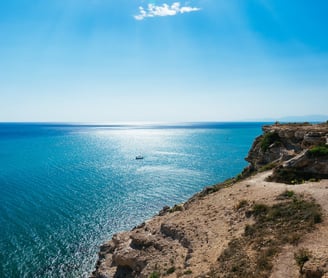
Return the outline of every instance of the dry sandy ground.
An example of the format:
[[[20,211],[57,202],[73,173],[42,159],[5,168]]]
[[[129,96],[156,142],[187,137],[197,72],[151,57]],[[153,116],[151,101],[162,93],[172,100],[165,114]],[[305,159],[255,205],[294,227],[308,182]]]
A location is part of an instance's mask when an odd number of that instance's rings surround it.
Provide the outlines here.
[[[269,205],[277,202],[276,197],[286,190],[292,190],[297,193],[307,196],[312,196],[323,209],[324,221],[317,225],[317,229],[313,232],[304,236],[300,243],[296,246],[285,246],[282,252],[276,257],[271,278],[278,278],[299,277],[298,267],[295,262],[294,252],[303,247],[312,251],[312,259],[305,264],[319,265],[327,272],[324,277],[328,278],[328,180],[322,180],[318,182],[310,182],[298,185],[288,185],[280,183],[265,182],[265,179],[272,171],[261,173],[239,182],[234,185],[191,202],[185,210],[167,214],[163,216],[157,216],[146,222],[146,225],[132,231],[121,234],[122,242],[138,237],[148,240],[153,240],[152,244],[157,243],[165,252],[149,248],[143,255],[138,251],[140,256],[147,256],[147,266],[140,277],[147,277],[155,269],[167,269],[174,260],[175,272],[165,277],[205,277],[213,265],[217,264],[217,259],[231,240],[243,234],[247,223],[251,224],[252,218],[245,218],[245,211],[237,212],[236,207],[241,200],[246,200],[250,203],[255,202]],[[109,267],[109,263],[112,259],[112,255],[108,255],[101,265],[99,270],[103,270],[104,277],[110,277],[115,269]],[[167,235],[163,236],[163,225],[176,234],[181,235],[179,239]],[[138,256],[130,250],[129,243],[121,248],[125,252],[132,252],[131,256]]]
[[[235,209],[240,200],[254,201],[259,203],[272,204],[276,202],[276,197],[286,190],[292,190],[297,193],[312,196],[323,209],[324,217],[323,223],[319,224],[317,230],[305,236],[301,243],[297,247],[291,246],[286,246],[283,251],[278,257],[273,269],[272,278],[278,278],[299,277],[298,267],[295,262],[294,257],[294,252],[303,247],[308,248],[312,253],[313,258],[312,263],[316,263],[324,265],[328,268],[328,221],[326,220],[328,215],[328,180],[322,180],[319,182],[312,182],[296,185],[288,185],[280,183],[265,182],[265,178],[272,173],[270,171],[259,174],[213,194],[207,196],[198,202],[194,210],[192,207],[186,211],[186,216],[172,216],[172,221],[182,222],[186,223],[185,219],[191,219],[187,223],[193,223],[199,234],[203,234],[207,237],[206,240],[201,240],[195,243],[194,253],[190,263],[191,268],[194,278],[209,270],[209,264],[216,264],[216,259],[226,246],[231,239],[243,233],[246,222],[251,220],[245,219],[243,215],[236,216]],[[328,277],[327,273],[324,277]]]

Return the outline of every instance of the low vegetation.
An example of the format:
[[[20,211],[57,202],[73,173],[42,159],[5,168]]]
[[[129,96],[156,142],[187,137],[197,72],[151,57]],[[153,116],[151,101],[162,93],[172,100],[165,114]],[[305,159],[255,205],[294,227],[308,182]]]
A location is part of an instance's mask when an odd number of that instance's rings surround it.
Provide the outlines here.
[[[160,278],[160,273],[156,271],[155,271],[151,273],[149,277],[150,278]]]
[[[320,177],[311,173],[307,173],[303,171],[292,168],[276,168],[273,173],[274,174],[266,179],[269,181],[280,182],[288,184],[301,184],[306,182],[310,182],[319,181]]]
[[[187,275],[191,275],[192,274],[192,270],[189,269],[183,272],[185,273],[182,274]]]
[[[317,145],[319,146],[315,146],[310,149],[309,148],[308,155],[308,156],[312,158],[319,157],[328,156],[328,145]]]
[[[301,196],[297,195],[292,191],[285,191],[277,197],[278,203],[271,206],[259,203],[254,203],[250,210],[245,212],[250,214],[254,217],[255,223],[251,225],[246,225],[244,235],[239,238],[233,239],[218,259],[218,264],[211,270],[210,277],[223,277],[227,278],[240,277],[251,277],[255,278],[260,277],[269,277],[273,266],[273,259],[280,251],[285,244],[291,244],[296,245],[301,239],[303,235],[313,230],[316,224],[322,222],[322,213],[320,207],[312,200],[308,200]],[[301,263],[306,259],[305,253],[300,253],[297,260]],[[245,204],[241,200],[241,204]],[[244,208],[249,209],[249,206]]]
[[[178,204],[180,205],[175,204],[169,211],[171,213],[179,211],[183,211],[183,205]]]
[[[246,200],[240,200],[239,202],[235,207],[236,210],[239,210],[247,206],[248,205],[248,201]]]
[[[271,162],[273,163],[269,163],[263,166],[258,169],[258,172],[262,172],[270,170],[275,168],[278,164],[277,162]]]
[[[205,188],[199,193],[198,194],[199,197],[203,197],[209,194],[211,194],[215,192],[219,191],[224,188],[230,187],[237,182],[237,178],[230,178],[221,183],[217,184],[213,186],[210,186]],[[242,178],[238,179],[239,180]]]
[[[269,132],[264,134],[261,140],[261,149],[264,153],[270,146],[271,145],[276,142],[280,142],[280,138],[278,134],[279,133],[273,132]]]
[[[277,200],[282,200],[292,198],[294,195],[295,197],[295,192],[291,190],[285,190],[284,192],[280,194],[277,198]]]
[[[294,254],[294,258],[296,262],[299,267],[299,270],[300,274],[303,274],[303,268],[305,263],[310,260],[311,254],[309,250],[304,248],[303,248]]]
[[[166,274],[168,275],[174,273],[175,271],[175,267],[174,266],[170,267],[170,268],[166,270]]]

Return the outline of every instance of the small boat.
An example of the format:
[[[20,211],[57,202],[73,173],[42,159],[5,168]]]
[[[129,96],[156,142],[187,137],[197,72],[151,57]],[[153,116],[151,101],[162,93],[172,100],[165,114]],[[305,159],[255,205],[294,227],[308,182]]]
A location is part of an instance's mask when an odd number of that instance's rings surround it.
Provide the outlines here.
[[[144,158],[142,155],[137,155],[136,158],[136,160],[140,160]]]

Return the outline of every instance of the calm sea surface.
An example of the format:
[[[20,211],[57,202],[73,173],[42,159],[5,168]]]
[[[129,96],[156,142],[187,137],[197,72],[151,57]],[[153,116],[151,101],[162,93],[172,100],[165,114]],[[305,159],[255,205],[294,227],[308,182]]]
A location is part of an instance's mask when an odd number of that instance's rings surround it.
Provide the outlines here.
[[[184,201],[205,186],[222,181],[237,174],[247,165],[244,159],[255,137],[261,134],[262,123],[209,123],[163,126],[102,126],[47,124],[0,124],[0,277],[87,277],[93,269],[99,245],[110,238],[113,233],[131,228],[158,212],[165,205],[171,205]],[[143,160],[134,159],[139,154],[144,156]]]

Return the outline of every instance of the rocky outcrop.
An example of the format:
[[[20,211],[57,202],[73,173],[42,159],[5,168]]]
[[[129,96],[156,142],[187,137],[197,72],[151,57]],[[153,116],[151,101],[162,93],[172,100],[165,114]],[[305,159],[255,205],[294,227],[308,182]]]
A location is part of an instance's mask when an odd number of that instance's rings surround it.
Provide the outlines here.
[[[187,255],[190,250],[191,244],[185,236],[185,232],[183,228],[169,221],[162,222],[157,220],[162,216],[157,216],[150,223],[145,223],[135,228],[131,232],[125,233],[115,234],[112,239],[101,247],[99,254],[99,259],[95,271],[91,277],[97,277],[101,278],[110,277],[148,277],[150,273],[156,272],[159,266],[166,265],[168,271],[174,264],[174,267],[178,265],[183,266],[186,262]]]
[[[258,137],[255,141],[246,159],[250,164],[245,173],[251,173],[266,170],[270,168],[276,168],[270,180],[282,182],[299,182],[305,179],[313,179],[328,178],[328,123],[324,124],[278,124],[263,127],[264,134]]]

